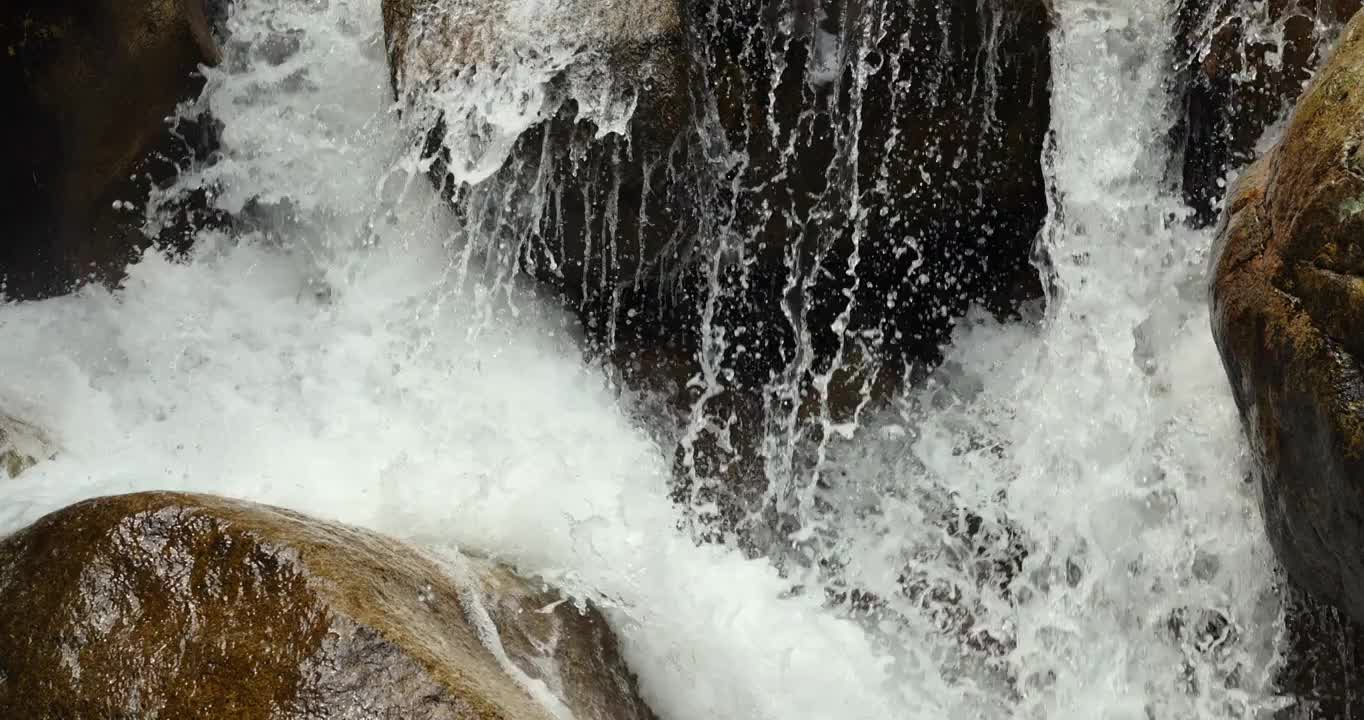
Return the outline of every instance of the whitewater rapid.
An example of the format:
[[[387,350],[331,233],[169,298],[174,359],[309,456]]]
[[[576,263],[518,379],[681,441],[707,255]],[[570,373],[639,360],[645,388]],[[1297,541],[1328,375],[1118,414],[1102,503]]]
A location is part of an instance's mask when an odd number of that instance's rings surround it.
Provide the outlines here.
[[[90,287],[60,299],[0,306],[0,410],[45,428],[60,452],[13,481],[0,482],[0,535],[82,497],[145,489],[199,490],[276,504],[386,532],[433,548],[457,547],[490,554],[604,604],[649,703],[666,719],[986,718],[1252,718],[1271,711],[1283,612],[1232,403],[1209,335],[1202,281],[1209,236],[1178,223],[1184,211],[1163,187],[1169,3],[1057,1],[1053,93],[1056,151],[1047,158],[1055,206],[1045,234],[1055,274],[1050,308],[1040,321],[1004,326],[976,316],[963,323],[940,371],[829,454],[844,479],[820,519],[816,555],[837,559],[837,577],[780,575],[771,562],[690,539],[668,494],[671,457],[622,407],[603,370],[584,360],[572,321],[527,284],[492,295],[457,270],[462,228],[429,186],[391,98],[377,1],[236,3],[225,58],[198,102],[223,123],[221,157],[186,174],[183,186],[213,186],[217,205],[243,219],[231,236],[207,230],[184,263],[147,253],[118,292]],[[975,515],[995,557],[1026,547],[1007,587],[941,524],[942,514]],[[876,614],[826,607],[819,583],[871,591],[886,601]]]

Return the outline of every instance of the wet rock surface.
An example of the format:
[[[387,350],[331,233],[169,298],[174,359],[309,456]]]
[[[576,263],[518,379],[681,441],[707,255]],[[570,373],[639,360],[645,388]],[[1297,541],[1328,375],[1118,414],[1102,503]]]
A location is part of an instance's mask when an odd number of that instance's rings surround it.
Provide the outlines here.
[[[1050,15],[1044,2],[935,3],[803,2],[785,14],[786,4],[736,0],[714,0],[693,5],[688,18],[707,55],[696,61],[705,68],[706,95],[717,98],[716,128],[745,163],[732,169],[743,181],[716,198],[727,226],[703,229],[703,234],[743,246],[725,249],[751,257],[765,273],[752,272],[723,299],[731,327],[755,321],[767,356],[790,356],[802,330],[815,333],[810,342],[823,358],[846,340],[835,321],[853,299],[844,335],[866,333],[889,362],[933,358],[956,320],[972,302],[1008,313],[1020,299],[1040,296],[1041,288],[1029,254],[1046,212],[1041,160],[1050,119]],[[806,290],[794,327],[786,327],[782,303],[788,283]],[[731,359],[737,373],[766,381],[766,368],[750,367],[762,354],[748,345],[747,357]]]
[[[143,211],[150,189],[175,177],[178,164],[209,150],[213,128],[207,123],[173,132],[167,122],[178,102],[192,98],[203,84],[196,68],[219,60],[210,21],[221,14],[224,3],[201,0],[99,0],[94,2],[15,0],[0,10],[0,80],[9,126],[0,145],[5,161],[0,172],[0,216],[9,235],[0,248],[0,294],[19,299],[63,293],[87,279],[116,280],[129,260],[152,241],[142,233]],[[168,229],[162,241],[185,243],[188,226]]]
[[[599,49],[588,62],[612,81],[578,77],[570,67],[547,86],[546,115],[520,135],[495,175],[459,187],[466,147],[441,147],[445,132],[450,113],[426,119],[433,174],[479,237],[509,238],[481,247],[494,288],[522,269],[559,293],[582,321],[591,352],[606,355],[623,380],[636,388],[663,383],[679,423],[692,428],[677,450],[678,496],[717,504],[729,527],[754,514],[768,474],[758,450],[772,432],[818,444],[827,425],[847,422],[869,394],[885,401],[915,363],[934,363],[957,318],[975,303],[1007,316],[1043,290],[1030,252],[1047,210],[1041,162],[1050,115],[1049,9],[1041,0],[901,5],[830,0],[791,4],[740,0],[644,4],[634,25],[612,20],[613,5],[582,0],[580,15],[607,14],[587,43]],[[438,95],[502,68],[493,49],[514,24],[503,20],[467,20],[479,3],[393,0],[384,5],[390,64],[399,94]],[[602,125],[584,120],[581,87],[620,89],[636,100],[627,133],[599,135]],[[661,368],[666,377],[640,377],[643,367]]]
[[[40,429],[4,414],[0,412],[0,480],[16,478],[41,461],[51,459],[56,456],[56,447]]]
[[[1299,102],[1281,142],[1243,177],[1228,203],[1228,214],[1218,240],[1212,281],[1213,329],[1250,444],[1264,495],[1263,510],[1270,539],[1291,580],[1309,592],[1340,607],[1355,621],[1364,620],[1364,459],[1364,281],[1364,164],[1359,151],[1364,138],[1364,18],[1361,14],[1348,27],[1334,56]]]
[[[1286,588],[1287,645],[1284,649],[1284,662],[1277,679],[1280,688],[1294,703],[1275,715],[1278,720],[1349,720],[1364,716],[1364,690],[1359,680],[1364,672],[1364,627],[1332,605],[1290,586]]]
[[[1175,131],[1176,142],[1184,148],[1182,164],[1178,171],[1185,194],[1201,226],[1215,223],[1227,188],[1223,180],[1229,172],[1247,165],[1256,157],[1257,144],[1268,129],[1291,107],[1326,54],[1343,24],[1361,8],[1360,0],[1182,0],[1177,6],[1175,60],[1178,68],[1181,120]]]
[[[676,168],[686,150],[676,145],[689,116],[684,38],[677,3],[672,0],[625,3],[579,0],[545,8],[535,17],[518,17],[501,5],[480,0],[385,0],[385,35],[393,84],[408,120],[425,139],[425,153],[432,163],[430,175],[481,242],[469,250],[486,260],[494,289],[507,286],[521,270],[538,280],[574,309],[596,344],[609,344],[623,304],[648,305],[643,295],[657,290],[664,257],[679,254],[690,197]]]
[[[817,446],[838,440],[831,432],[864,407],[877,408],[926,366],[936,363],[956,321],[975,303],[1007,317],[1043,290],[1030,253],[1047,210],[1041,163],[1050,116],[1050,15],[1044,2],[920,3],[828,2],[774,3],[751,0],[717,0],[690,4],[685,19],[695,52],[693,82],[715,110],[697,118],[697,133],[722,147],[698,173],[709,214],[698,231],[699,256],[722,259],[707,270],[716,280],[703,296],[699,360],[707,386],[678,462],[692,495],[716,503],[725,526],[771,516],[752,502],[773,482],[805,483]]]
[[[1049,15],[1044,2],[928,3],[906,7],[838,0],[788,4],[730,0],[686,4],[644,3],[632,24],[616,21],[614,4],[584,1],[572,5],[596,27],[583,41],[598,48],[611,87],[635,98],[628,143],[583,119],[570,72],[548,90],[550,115],[519,138],[496,189],[456,201],[484,229],[525,224],[504,210],[510,196],[534,203],[530,228],[500,264],[523,267],[564,294],[601,348],[696,355],[715,326],[747,336],[721,359],[727,374],[755,386],[792,361],[806,328],[823,364],[831,363],[846,334],[871,333],[888,366],[936,356],[956,317],[978,301],[1005,314],[1042,291],[1029,254],[1046,209],[1040,160],[1049,119]],[[472,20],[480,3],[392,0],[384,5],[390,64],[401,93],[429,94],[467,82],[475,64],[496,73],[489,49],[506,43],[514,22]],[[436,163],[438,181],[449,184],[462,176]],[[837,322],[851,294],[855,298],[849,319]],[[801,307],[791,305],[804,288],[810,290]]]
[[[569,710],[575,718],[610,720],[654,717],[639,697],[602,617],[493,563],[469,557],[431,558],[380,535],[279,509],[213,497],[170,493],[145,493],[86,501],[49,515],[0,543],[0,713],[15,718],[120,717],[232,718],[550,718]]]

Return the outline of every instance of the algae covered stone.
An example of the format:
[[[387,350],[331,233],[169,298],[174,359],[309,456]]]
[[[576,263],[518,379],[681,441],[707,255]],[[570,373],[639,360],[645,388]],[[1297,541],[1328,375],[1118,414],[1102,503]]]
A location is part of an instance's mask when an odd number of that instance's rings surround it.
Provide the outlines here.
[[[1264,496],[1263,510],[1269,537],[1290,578],[1307,590],[1338,605],[1358,621],[1364,621],[1364,364],[1364,214],[1357,211],[1364,193],[1364,13],[1350,22],[1334,55],[1300,101],[1279,144],[1244,175],[1230,198],[1215,252],[1211,292],[1213,329],[1253,453]]]

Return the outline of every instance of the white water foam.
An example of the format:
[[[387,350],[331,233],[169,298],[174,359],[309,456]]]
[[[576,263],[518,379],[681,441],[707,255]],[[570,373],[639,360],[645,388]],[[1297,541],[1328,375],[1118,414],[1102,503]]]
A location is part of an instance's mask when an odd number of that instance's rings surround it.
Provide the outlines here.
[[[175,265],[153,254],[133,267],[125,288],[0,307],[0,410],[46,428],[62,453],[0,486],[0,535],[81,497],[143,489],[199,490],[283,505],[438,547],[457,546],[490,553],[604,603],[650,704],[665,718],[1251,718],[1269,708],[1280,614],[1269,553],[1248,484],[1236,418],[1208,332],[1200,279],[1208,236],[1178,229],[1178,207],[1160,192],[1157,135],[1166,120],[1161,49],[1170,25],[1163,0],[1105,3],[1058,0],[1053,178],[1064,213],[1048,229],[1060,293],[1040,326],[969,323],[934,383],[907,396],[902,415],[885,417],[831,456],[846,478],[824,523],[845,582],[885,597],[894,613],[852,620],[825,608],[819,593],[799,593],[766,562],[690,541],[667,497],[668,457],[623,415],[601,371],[582,361],[571,323],[525,288],[489,312],[478,288],[453,282],[455,220],[430,190],[391,105],[377,3],[351,0],[308,5],[261,0],[236,6],[227,64],[213,71],[203,100],[224,124],[223,157],[185,180],[215,186],[219,204],[245,219],[232,238],[205,232],[190,262]],[[989,529],[1013,528],[1029,551],[1007,591],[987,582],[932,515],[939,506],[968,509]],[[903,593],[906,577],[957,593],[949,602]],[[961,635],[1000,640],[990,652],[962,643]],[[970,624],[944,619],[956,607],[970,609]]]

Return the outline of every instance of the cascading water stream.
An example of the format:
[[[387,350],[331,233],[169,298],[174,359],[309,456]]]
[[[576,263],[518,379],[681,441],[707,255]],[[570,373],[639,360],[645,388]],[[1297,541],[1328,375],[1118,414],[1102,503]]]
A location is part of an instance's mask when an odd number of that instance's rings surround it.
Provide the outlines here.
[[[1088,717],[1098,696],[1116,717],[1250,715],[1267,689],[1274,631],[1270,562],[1248,488],[1240,482],[1236,416],[1221,387],[1216,355],[1207,337],[1202,285],[1207,237],[1182,228],[1183,209],[1163,182],[1168,153],[1161,137],[1172,121],[1166,78],[1174,6],[1166,0],[1121,3],[1057,2],[1059,27],[1053,64],[1055,152],[1050,157],[1055,203],[1047,231],[1057,290],[1031,374],[1022,378],[1014,422],[1033,431],[1013,442],[1019,471],[1006,490],[1016,519],[1051,532],[1043,553],[1023,563],[1022,574],[1065,563],[1066,587],[1053,590],[1048,612],[1069,607],[1067,622],[1019,623],[1020,668],[1027,668],[1035,654],[1049,655],[1079,670],[1056,683],[1057,695],[1042,704],[1048,717]],[[1116,638],[1144,633],[1164,641],[1141,646]],[[1083,418],[1054,433],[1058,420]]]
[[[0,408],[48,430],[60,452],[13,481],[0,482],[0,534],[81,497],[146,488],[199,490],[270,502],[378,529],[425,545],[486,551],[604,604],[648,700],[663,718],[1268,718],[1282,622],[1272,562],[1243,468],[1241,433],[1207,329],[1201,276],[1209,235],[1184,228],[1184,210],[1165,178],[1171,3],[1055,0],[1050,215],[1045,234],[1054,291],[1043,319],[1006,325],[976,313],[959,327],[943,366],[889,410],[864,417],[855,435],[824,442],[815,470],[835,481],[792,486],[770,498],[805,531],[776,541],[757,559],[675,530],[685,517],[669,498],[670,457],[621,410],[601,368],[584,362],[572,324],[525,283],[465,252],[488,225],[519,233],[518,215],[496,215],[498,196],[475,197],[456,213],[427,183],[422,160],[391,103],[378,3],[347,0],[307,5],[259,0],[234,10],[227,59],[200,100],[223,123],[222,156],[182,178],[183,186],[212,186],[217,204],[242,219],[232,234],[204,232],[192,258],[179,264],[148,254],[117,293],[94,288],[46,302],[0,305]],[[508,73],[488,92],[536,91],[545,79]],[[777,437],[772,455],[789,474],[791,442]]]
[[[963,687],[975,686],[986,713],[1030,717],[1252,717],[1271,708],[1279,603],[1251,487],[1241,482],[1241,445],[1236,419],[1208,333],[1201,281],[1208,236],[1183,227],[1184,210],[1164,181],[1168,153],[1161,139],[1170,122],[1167,87],[1170,4],[1154,0],[1121,4],[1058,1],[1053,49],[1053,150],[1048,157],[1053,204],[1044,239],[1053,272],[1051,305],[1040,325],[1003,327],[985,319],[961,329],[938,377],[909,395],[903,413],[872,425],[834,461],[860,494],[846,493],[821,514],[834,529],[809,551],[825,565],[840,568],[833,585],[881,599],[872,616],[899,624],[897,643],[916,634]]]

